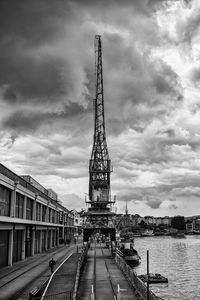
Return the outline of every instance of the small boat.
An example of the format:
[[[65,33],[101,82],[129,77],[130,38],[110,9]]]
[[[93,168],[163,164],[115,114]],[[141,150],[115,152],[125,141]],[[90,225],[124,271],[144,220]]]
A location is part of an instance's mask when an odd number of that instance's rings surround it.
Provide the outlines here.
[[[142,275],[138,275],[139,278],[144,282],[148,282],[152,284],[153,283],[168,283],[168,278],[165,277],[160,274],[156,273],[149,273],[149,277],[147,274]]]
[[[193,234],[196,235],[200,235],[200,230],[193,230]]]
[[[141,259],[136,250],[136,249],[133,248],[133,243],[129,241],[131,240],[127,238],[121,242],[120,246],[116,248],[116,253],[124,259],[128,265],[133,266],[137,266],[140,262]]]
[[[138,256],[138,252],[135,249],[131,247],[130,249],[123,249],[122,252],[123,253],[123,257],[127,264],[131,266],[135,266],[139,264],[141,259],[139,255]]]
[[[142,237],[147,237],[154,236],[153,230],[147,230],[149,229],[146,230],[142,233],[141,234]]]
[[[184,233],[182,232],[176,232],[170,235],[173,237],[178,238],[185,238],[186,237]]]
[[[133,237],[141,237],[141,234],[137,233],[133,234]]]

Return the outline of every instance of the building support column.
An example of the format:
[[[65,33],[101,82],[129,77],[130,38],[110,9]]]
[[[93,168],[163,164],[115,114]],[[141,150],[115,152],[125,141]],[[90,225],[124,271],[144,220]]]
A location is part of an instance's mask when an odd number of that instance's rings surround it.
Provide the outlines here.
[[[27,196],[25,196],[24,199],[23,213],[23,219],[26,219],[26,214],[27,200]]]
[[[25,244],[26,234],[26,230],[25,228],[22,232],[22,248],[21,259],[24,260],[25,260]]]
[[[12,266],[13,249],[13,230],[10,230],[9,233],[9,239],[8,254],[8,266]]]
[[[56,233],[57,238],[57,242],[56,244],[58,247],[59,243],[59,228],[57,228]]]
[[[38,195],[39,194],[35,193],[35,200],[33,202],[33,220],[36,220],[36,203]]]
[[[63,227],[62,228],[62,239],[66,240],[65,233],[65,229],[66,215],[67,214],[63,213],[62,222]]]
[[[54,232],[54,236],[53,234],[54,238],[54,248],[57,244],[57,240],[56,235],[57,237],[57,229],[55,227]]]
[[[52,230],[53,229],[49,230],[50,240],[50,248],[52,248],[52,241],[53,235],[52,234]]]
[[[62,238],[65,240],[66,239],[65,234],[65,228],[63,224],[62,231]]]
[[[46,211],[45,222],[49,223],[49,200],[46,208]]]
[[[42,251],[42,230],[39,230],[39,253],[43,252]]]
[[[31,248],[31,256],[34,256],[35,252],[35,230],[36,229],[32,228],[32,233]]]
[[[43,205],[41,203],[40,212],[40,221],[42,221],[42,211]]]
[[[47,250],[48,246],[48,230],[46,230],[45,233],[45,252]]]

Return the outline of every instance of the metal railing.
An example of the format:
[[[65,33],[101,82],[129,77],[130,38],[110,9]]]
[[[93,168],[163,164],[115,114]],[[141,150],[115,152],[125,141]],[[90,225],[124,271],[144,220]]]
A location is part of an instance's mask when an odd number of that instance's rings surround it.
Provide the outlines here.
[[[136,272],[128,265],[127,264],[122,257],[121,257],[116,253],[115,257],[115,261],[124,274],[134,290],[139,299],[147,299],[147,287],[143,281],[138,277]],[[149,300],[160,300],[161,298],[157,296],[151,291],[149,291]]]
[[[71,300],[72,298],[72,293],[71,291],[67,291],[67,292],[58,293],[50,295],[44,296],[43,299],[46,300]],[[34,300],[39,300],[42,298],[40,297],[36,297],[38,298],[34,298]]]

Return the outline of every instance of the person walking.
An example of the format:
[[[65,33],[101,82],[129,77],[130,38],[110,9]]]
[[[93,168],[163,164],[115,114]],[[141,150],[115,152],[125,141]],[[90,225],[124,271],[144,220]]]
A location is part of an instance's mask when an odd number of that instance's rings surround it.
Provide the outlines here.
[[[51,273],[53,273],[55,264],[56,263],[54,259],[53,260],[53,256],[52,258],[49,262],[49,266],[51,270]]]

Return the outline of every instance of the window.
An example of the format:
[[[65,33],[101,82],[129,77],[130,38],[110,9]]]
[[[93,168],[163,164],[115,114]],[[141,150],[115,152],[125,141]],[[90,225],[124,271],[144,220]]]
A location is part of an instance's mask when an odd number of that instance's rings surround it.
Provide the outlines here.
[[[56,223],[59,224],[59,219],[60,215],[58,211],[57,212],[57,219]]]
[[[45,222],[46,220],[46,206],[42,205],[42,221]]]
[[[68,215],[66,213],[64,216],[64,223],[65,225],[69,225],[68,219]]]
[[[10,214],[10,206],[11,192],[10,190],[2,186],[0,186],[0,215],[3,216],[9,216]]]
[[[62,224],[63,222],[64,213],[65,212],[61,211],[59,213],[59,223]]]
[[[51,211],[52,211],[50,207],[49,209],[49,223],[51,223]]]
[[[52,210],[52,223],[55,223],[55,210]]]
[[[32,200],[28,198],[27,198],[26,213],[26,219],[32,220],[33,214],[33,200]]]
[[[40,203],[36,203],[36,219],[37,221],[41,221],[41,204]]]
[[[16,193],[16,197],[15,212],[15,217],[18,218],[23,218],[23,212],[24,200],[24,196],[18,193]]]

